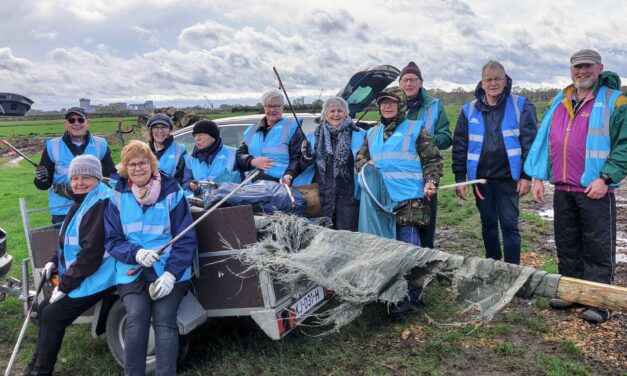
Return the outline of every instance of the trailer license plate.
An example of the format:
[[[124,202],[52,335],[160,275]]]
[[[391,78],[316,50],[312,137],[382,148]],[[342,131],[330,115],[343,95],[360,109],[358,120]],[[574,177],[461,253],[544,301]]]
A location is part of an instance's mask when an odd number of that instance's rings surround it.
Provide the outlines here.
[[[308,311],[318,303],[324,300],[324,291],[322,287],[318,286],[311,290],[303,296],[294,304],[291,307],[295,314],[297,319],[308,312]]]

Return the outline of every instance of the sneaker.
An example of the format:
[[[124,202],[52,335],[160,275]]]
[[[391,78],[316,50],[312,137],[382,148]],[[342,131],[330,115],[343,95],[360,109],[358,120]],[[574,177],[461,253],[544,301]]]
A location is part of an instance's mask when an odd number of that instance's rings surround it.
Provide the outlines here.
[[[574,303],[566,301],[561,299],[554,298],[550,300],[550,305],[552,308],[559,309],[567,309],[573,307]]]
[[[590,307],[583,312],[582,317],[585,320],[591,323],[599,324],[604,322],[608,320],[611,315],[610,311],[603,309],[598,308]]]
[[[405,314],[416,310],[416,308],[412,305],[406,296],[403,300],[398,303],[390,305],[388,309],[388,315],[395,318],[398,318]]]

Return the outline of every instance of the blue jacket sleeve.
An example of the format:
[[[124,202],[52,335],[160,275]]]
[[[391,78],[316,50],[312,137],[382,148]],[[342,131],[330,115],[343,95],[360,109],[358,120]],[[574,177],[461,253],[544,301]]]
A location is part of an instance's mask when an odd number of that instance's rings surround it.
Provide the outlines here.
[[[120,262],[131,265],[137,265],[135,258],[137,251],[142,248],[138,245],[132,244],[128,242],[122,228],[119,211],[111,199],[109,201],[108,205],[105,211],[105,250],[113,257]]]
[[[179,280],[187,268],[191,265],[193,256],[197,248],[197,242],[195,229],[189,231],[173,244],[169,257],[166,264],[165,270],[169,272]],[[181,197],[180,201],[170,212],[171,233],[173,238],[180,233],[193,222],[188,202],[185,197]],[[183,191],[179,193],[183,196]]]
[[[519,138],[521,146],[521,155],[523,166],[537,133],[538,127],[538,122],[536,109],[533,103],[528,99],[526,98],[520,120],[520,134]],[[530,180],[531,177],[525,173],[523,168],[521,178]]]
[[[191,191],[190,186],[190,182],[194,179],[192,170],[187,167],[187,165],[185,165],[183,176],[183,183],[181,187],[185,190]]]

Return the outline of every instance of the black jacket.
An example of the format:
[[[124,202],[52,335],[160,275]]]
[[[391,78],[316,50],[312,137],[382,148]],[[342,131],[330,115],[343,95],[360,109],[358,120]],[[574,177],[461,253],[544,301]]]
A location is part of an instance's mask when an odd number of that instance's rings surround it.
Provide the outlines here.
[[[45,145],[39,165],[44,166],[48,172],[49,179],[45,181],[41,181],[36,178],[34,179],[34,183],[37,188],[41,190],[47,190],[52,186],[54,173],[55,173],[55,165],[50,158],[47,151]],[[101,159],[102,171],[103,176],[118,180],[119,179],[116,168],[111,156],[110,148],[107,148],[105,156]],[[62,140],[69,149],[74,157],[83,154],[90,140],[91,135],[88,130],[83,143],[80,147],[73,144],[69,135],[66,131],[62,137]]]
[[[300,127],[299,126],[289,142],[289,164],[284,174],[290,174],[293,178],[299,175],[301,171],[299,166],[301,158],[301,145],[303,140],[305,140],[305,136]],[[243,140],[236,153],[236,163],[237,167],[240,171],[245,172],[253,169],[250,163],[254,157],[248,153],[248,146]],[[267,126],[266,119],[264,116],[252,131],[257,132],[263,132],[265,137],[268,131]],[[276,181],[280,180],[262,172],[253,180],[269,180]]]
[[[510,77],[506,75],[507,83],[495,106],[489,106],[484,100],[485,94],[480,81],[475,90],[476,104],[476,110],[482,112],[485,128],[484,139],[477,169],[477,178],[483,178],[493,181],[512,181],[512,177],[501,129],[501,125],[505,112],[506,98],[511,94],[512,81]],[[468,144],[468,119],[461,110],[454,133],[452,151],[452,169],[455,175],[456,182],[462,182],[467,180],[467,171],[466,167]],[[535,106],[527,98],[521,111],[520,124],[520,141],[522,152],[522,161],[523,165],[537,132],[537,118]],[[521,178],[530,179],[522,170]]]

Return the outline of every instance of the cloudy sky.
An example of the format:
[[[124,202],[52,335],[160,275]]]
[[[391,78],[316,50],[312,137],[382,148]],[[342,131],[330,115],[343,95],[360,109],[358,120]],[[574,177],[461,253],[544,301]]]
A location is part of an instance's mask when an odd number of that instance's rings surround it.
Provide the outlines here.
[[[595,48],[603,55],[605,68],[616,72],[627,82],[627,2],[614,0],[570,1],[527,0],[518,2],[441,0],[278,1],[124,0],[2,0],[0,6],[0,90],[26,95],[36,102],[33,109],[54,109],[76,105],[80,97],[91,98],[93,103],[156,101],[157,105],[208,105],[205,96],[213,103],[256,103],[263,92],[277,86],[271,67],[277,66],[291,97],[303,95],[315,100],[323,88],[323,98],[335,94],[358,69],[389,63],[400,68],[412,59],[420,66],[427,88],[473,88],[480,76],[480,68],[489,58],[501,61],[516,85],[527,87],[561,87],[569,83],[568,59],[576,49]]]

